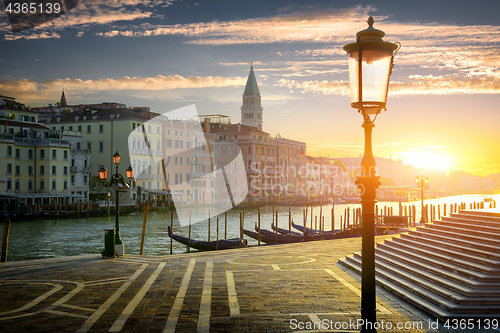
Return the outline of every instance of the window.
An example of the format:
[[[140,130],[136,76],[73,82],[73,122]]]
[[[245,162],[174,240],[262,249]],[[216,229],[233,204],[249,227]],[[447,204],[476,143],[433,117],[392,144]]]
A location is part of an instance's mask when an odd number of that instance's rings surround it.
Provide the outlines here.
[[[178,131],[175,131],[175,136],[178,136]]]
[[[158,125],[157,130],[157,134],[160,134],[160,128]]]
[[[85,174],[84,179],[84,185],[87,185],[87,182],[88,178]]]
[[[100,124],[99,127],[99,133],[103,133],[104,131],[104,129],[103,124]]]
[[[7,146],[7,157],[12,157],[12,146]]]
[[[43,149],[41,150],[40,151],[40,160],[44,160],[45,156],[45,150]]]
[[[52,176],[56,176],[56,170],[57,170],[56,166],[52,166]]]
[[[28,190],[31,191],[33,190],[33,180],[30,179],[28,183]]]
[[[171,148],[172,146],[172,140],[171,139],[167,139],[166,142],[166,144],[167,148]]]
[[[87,125],[87,134],[88,134],[92,133],[91,125]]]
[[[63,170],[63,174],[67,176],[68,174],[68,167],[66,166],[64,166]]]
[[[167,131],[167,135],[170,135],[171,134],[171,130],[169,128]]]
[[[82,127],[80,124],[78,127],[78,132],[82,132]]]
[[[68,159],[68,152],[66,149],[63,153],[63,159],[66,160]]]
[[[44,176],[44,166],[40,166],[40,176]]]
[[[170,165],[170,156],[167,156],[167,163],[166,164],[167,166]]]
[[[178,158],[176,155],[174,158],[174,165],[178,165]]]
[[[186,157],[186,165],[189,165],[189,157]]]
[[[157,151],[160,151],[160,142],[158,139],[157,144]]]
[[[186,149],[190,149],[190,141],[186,141]]]
[[[29,171],[28,172],[29,176],[33,176],[33,166],[29,166],[28,169]]]
[[[181,130],[179,133],[181,137],[183,136],[183,132]]]
[[[174,140],[174,148],[179,148],[179,144],[178,140]]]
[[[12,190],[12,180],[9,178],[7,181],[7,190]]]
[[[180,160],[180,165],[183,165],[183,158],[181,155]]]
[[[104,144],[103,142],[99,142],[99,153],[103,153],[104,148]]]
[[[181,172],[179,175],[179,183],[182,184],[183,180],[183,175]]]
[[[52,190],[56,190],[57,189],[56,184],[56,180],[54,180],[56,179],[52,180]]]
[[[57,152],[54,148],[52,151],[52,158],[53,160],[57,159]]]
[[[15,182],[15,190],[20,190],[20,181],[18,178]]]
[[[44,190],[44,181],[42,178],[40,181],[40,184],[39,188],[40,190]]]
[[[86,157],[84,160],[84,167],[88,167],[88,160]]]
[[[92,146],[91,142],[87,142],[87,149],[89,153],[91,152],[91,148]]]
[[[67,180],[64,180],[63,187],[64,190],[67,190],[68,188],[68,184]]]
[[[176,185],[178,185],[178,173],[175,173],[175,177],[174,180],[175,178],[174,183]]]
[[[7,164],[7,175],[11,175],[12,173],[12,164]]]
[[[180,148],[183,149],[183,142],[185,141],[180,140]]]
[[[167,173],[167,185],[170,185],[170,173]]]
[[[75,176],[73,175],[72,174],[70,180],[71,178],[71,184],[74,185],[75,181]]]
[[[77,149],[81,149],[81,143],[79,142],[77,142]]]
[[[151,125],[148,125],[148,133],[151,133]]]
[[[16,155],[15,156],[16,159],[20,159],[20,149],[17,148],[15,152]]]
[[[20,166],[16,166],[15,168],[16,172],[16,176],[19,176],[20,174]]]
[[[132,123],[132,129],[134,130],[136,127],[136,123]]]
[[[31,148],[28,152],[28,154],[29,160],[33,160],[33,151]]]

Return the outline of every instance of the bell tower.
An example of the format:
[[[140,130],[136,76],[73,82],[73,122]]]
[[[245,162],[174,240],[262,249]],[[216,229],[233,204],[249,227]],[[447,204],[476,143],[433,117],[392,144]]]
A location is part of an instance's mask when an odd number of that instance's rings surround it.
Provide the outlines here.
[[[263,121],[262,117],[263,109],[261,106],[261,96],[258,87],[253,68],[253,63],[251,63],[250,71],[245,88],[243,96],[243,104],[241,107],[241,124],[257,128],[263,131]]]

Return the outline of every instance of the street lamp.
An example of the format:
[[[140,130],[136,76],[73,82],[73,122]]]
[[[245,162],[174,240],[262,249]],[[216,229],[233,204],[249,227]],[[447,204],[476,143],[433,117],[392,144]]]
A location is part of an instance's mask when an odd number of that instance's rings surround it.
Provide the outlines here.
[[[123,244],[120,237],[119,230],[119,188],[127,188],[131,187],[124,180],[123,176],[118,172],[118,168],[121,161],[121,154],[117,152],[113,156],[113,162],[116,167],[116,173],[112,175],[110,181],[107,183],[103,183],[103,186],[110,187],[114,184],[116,185],[115,189],[116,195],[116,220],[115,227],[116,231],[115,236],[115,246],[117,255],[122,256],[124,252]],[[98,171],[100,180],[104,182],[107,178],[107,169],[103,166],[101,166]],[[130,165],[126,170],[127,178],[129,178],[129,182],[133,178],[134,172]]]
[[[420,223],[426,223],[426,220],[424,212],[424,190],[428,190],[429,188],[429,178],[428,176],[424,178],[424,170],[423,167],[420,171],[420,176],[417,175],[415,178],[416,183],[419,189],[420,187],[421,189],[421,218]]]
[[[376,175],[375,169],[376,165],[372,150],[372,129],[377,116],[386,106],[389,78],[392,71],[394,56],[400,47],[399,43],[384,42],[382,38],[385,33],[372,27],[374,21],[371,15],[368,20],[368,28],[357,33],[355,43],[346,44],[343,48],[348,54],[351,97],[351,106],[356,109],[362,114],[365,139],[364,153],[361,163],[362,172],[357,177],[356,184],[361,191],[362,219],[362,260],[361,313],[363,324],[362,332],[374,331],[373,326],[376,322],[375,266],[374,239],[375,234],[374,211],[376,200],[376,190],[381,184],[380,177]]]

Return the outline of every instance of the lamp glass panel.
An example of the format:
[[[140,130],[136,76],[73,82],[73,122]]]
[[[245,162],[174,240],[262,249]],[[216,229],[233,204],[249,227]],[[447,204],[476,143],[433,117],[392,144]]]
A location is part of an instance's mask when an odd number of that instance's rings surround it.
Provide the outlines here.
[[[107,178],[107,169],[100,169],[99,172],[99,176],[101,180],[103,180]]]
[[[363,83],[362,81],[363,89],[363,101],[381,102],[386,103],[392,54],[386,51],[376,50],[363,50],[363,60],[362,67]]]

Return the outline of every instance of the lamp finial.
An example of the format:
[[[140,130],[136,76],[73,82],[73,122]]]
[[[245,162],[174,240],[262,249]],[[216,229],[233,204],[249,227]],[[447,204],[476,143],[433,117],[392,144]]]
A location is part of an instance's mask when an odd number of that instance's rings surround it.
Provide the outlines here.
[[[372,16],[369,17],[367,22],[370,28],[373,26],[374,22],[374,20]]]

